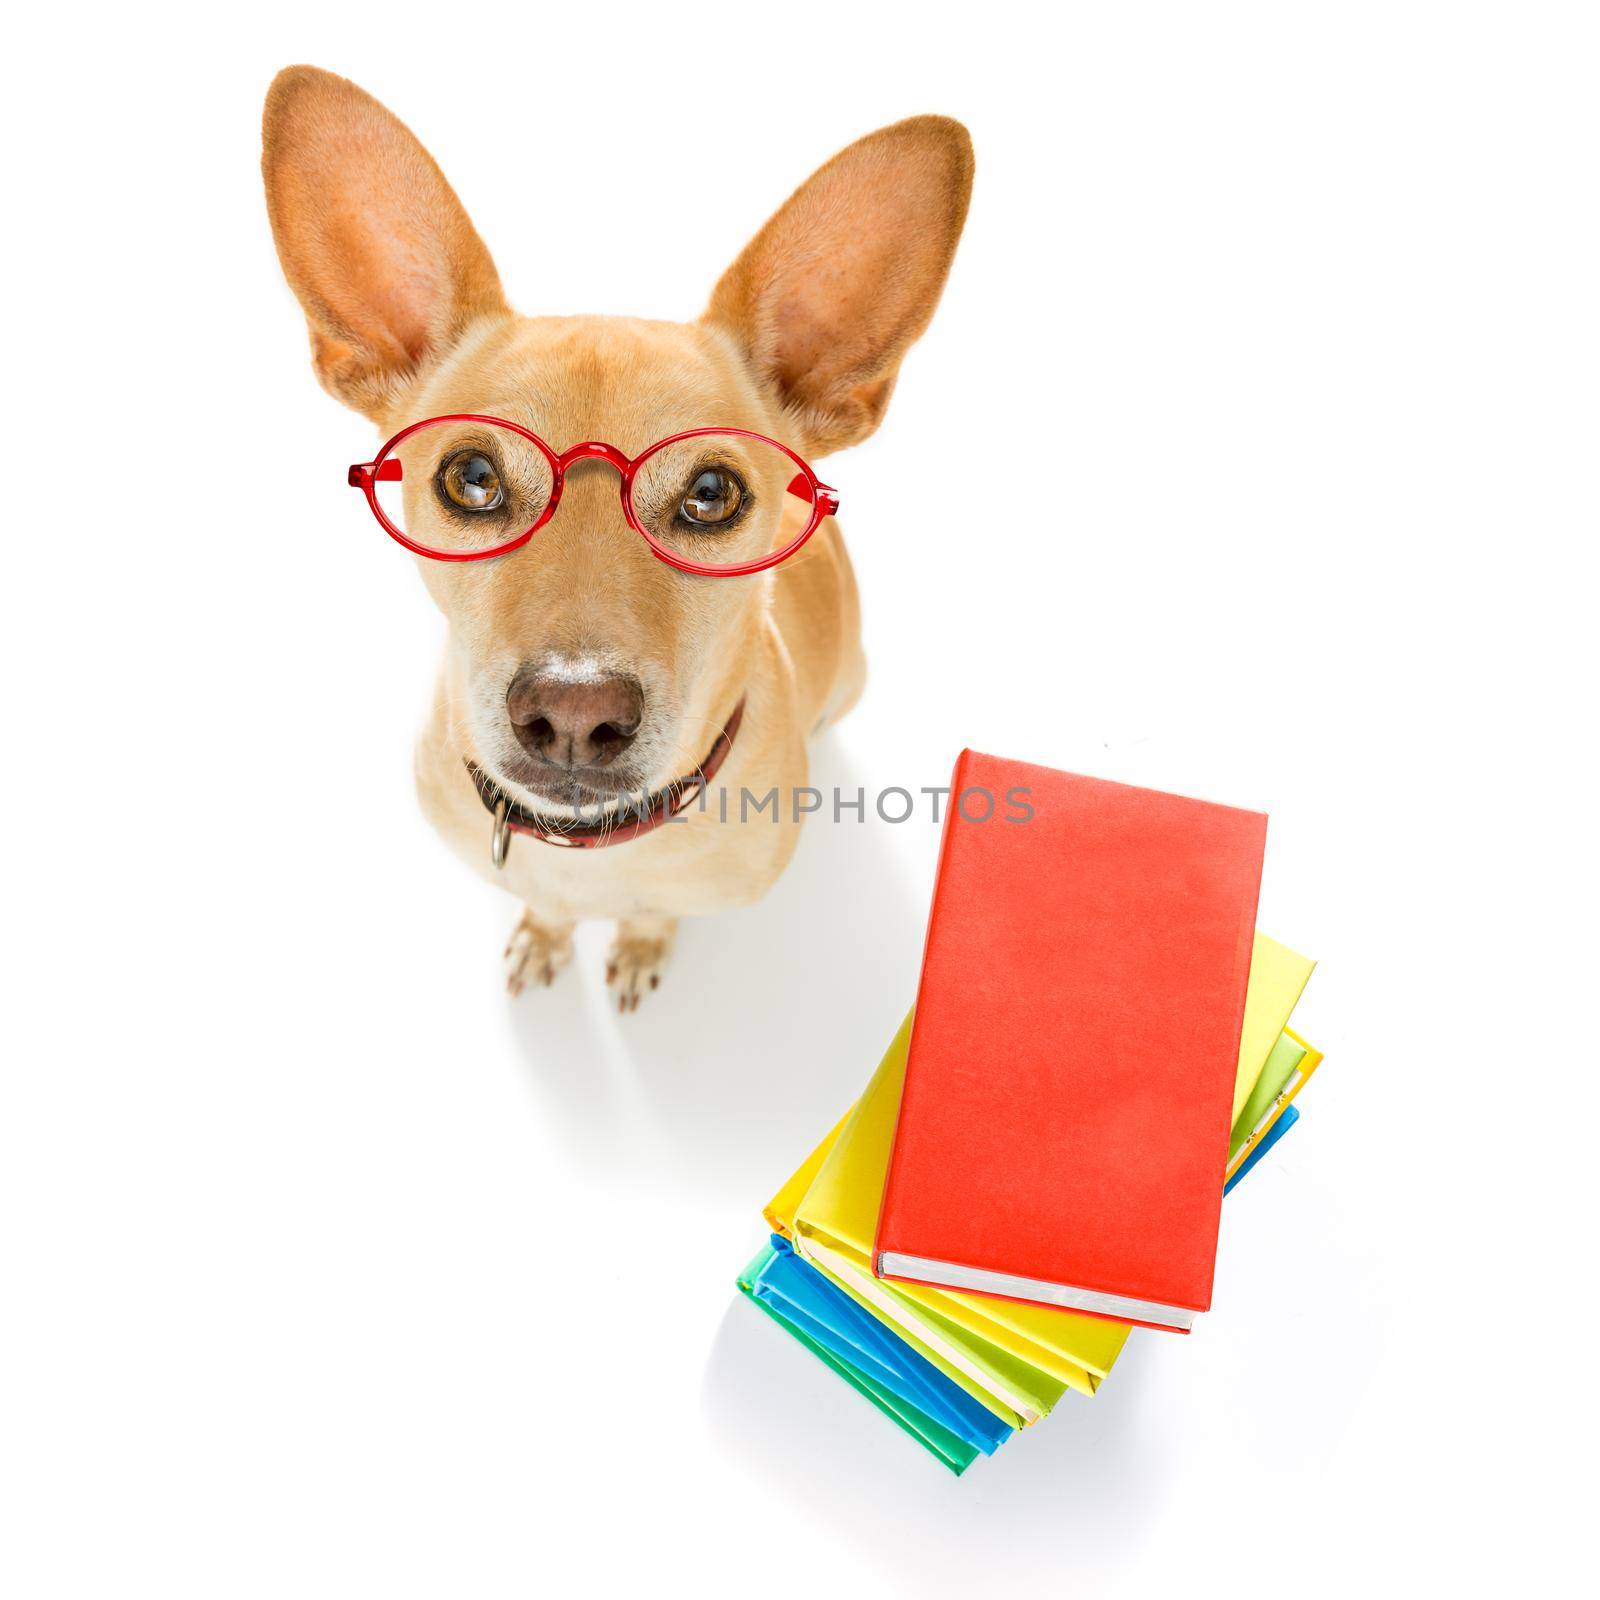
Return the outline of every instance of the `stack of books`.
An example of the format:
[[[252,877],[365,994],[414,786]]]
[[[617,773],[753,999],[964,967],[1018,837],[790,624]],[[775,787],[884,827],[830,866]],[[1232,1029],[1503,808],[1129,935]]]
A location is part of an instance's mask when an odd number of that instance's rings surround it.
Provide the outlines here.
[[[742,1293],[955,1473],[1049,1414],[1067,1391],[1095,1394],[1136,1325],[1184,1333],[1210,1304],[1221,1201],[1299,1118],[1294,1101],[1322,1057],[1288,1025],[1314,964],[1254,929],[1267,819],[1258,814],[967,752],[955,769],[916,1002],[861,1096],[773,1196],[764,1213],[772,1238],[737,1280]]]

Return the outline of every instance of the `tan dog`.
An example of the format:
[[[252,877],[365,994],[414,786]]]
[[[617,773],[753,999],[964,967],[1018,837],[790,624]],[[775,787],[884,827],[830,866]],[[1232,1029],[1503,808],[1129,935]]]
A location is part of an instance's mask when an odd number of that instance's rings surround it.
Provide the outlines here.
[[[526,907],[507,951],[509,987],[549,982],[569,959],[578,919],[618,920],[607,972],[625,1011],[658,982],[678,918],[754,902],[776,881],[796,846],[800,818],[789,797],[807,782],[807,736],[852,706],[864,683],[855,580],[833,519],[782,566],[746,577],[698,577],[665,566],[625,522],[612,467],[589,461],[573,471],[552,521],[520,550],[482,562],[417,561],[450,630],[434,708],[417,753],[418,788],[428,817],[465,861],[518,895]],[[268,207],[283,268],[309,321],[315,369],[325,388],[390,434],[425,417],[477,412],[518,422],[561,451],[580,441],[607,441],[631,457],[655,440],[696,427],[740,427],[779,440],[810,462],[866,438],[881,421],[903,355],[931,319],[968,209],[973,163],[967,131],[944,117],[914,117],[861,139],[820,169],[765,226],[721,280],[701,321],[687,325],[604,317],[520,318],[505,303],[494,263],[439,169],[402,123],[352,83],[314,68],[292,67],[275,79],[265,104],[263,165]],[[667,824],[605,849],[559,849],[516,835],[501,868],[490,862],[494,794],[555,825],[695,775],[742,704],[735,738],[704,798]],[[781,547],[777,511],[748,533],[767,552]],[[741,790],[759,798],[778,789],[778,817],[739,806]],[[411,514],[423,523],[446,512],[423,496]]]

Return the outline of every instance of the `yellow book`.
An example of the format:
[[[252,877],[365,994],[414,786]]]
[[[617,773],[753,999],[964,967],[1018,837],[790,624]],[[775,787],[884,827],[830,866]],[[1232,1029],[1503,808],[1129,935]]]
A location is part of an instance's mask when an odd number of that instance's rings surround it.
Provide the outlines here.
[[[1239,1062],[1231,1120],[1238,1119],[1273,1048],[1288,1023],[1316,963],[1258,932],[1255,936],[1241,1037]]]
[[[1057,1309],[911,1284],[890,1284],[874,1277],[869,1266],[884,1178],[892,1145],[910,1031],[908,1016],[861,1099],[774,1197],[766,1212],[769,1225],[794,1240],[799,1253],[1006,1421],[1027,1425],[1048,1412],[1067,1386],[1091,1395],[1109,1371],[1127,1338],[1128,1325]],[[1314,964],[1264,936],[1256,936],[1235,1091],[1241,1107],[1251,1093]]]
[[[767,1204],[762,1213],[770,1230],[792,1240],[793,1236],[792,1216],[855,1109],[852,1105]]]

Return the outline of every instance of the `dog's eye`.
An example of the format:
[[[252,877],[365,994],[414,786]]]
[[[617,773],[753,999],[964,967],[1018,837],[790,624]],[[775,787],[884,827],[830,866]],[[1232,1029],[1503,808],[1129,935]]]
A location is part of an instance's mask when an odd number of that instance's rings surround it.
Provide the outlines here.
[[[736,518],[744,500],[744,489],[739,480],[728,471],[717,468],[706,468],[696,475],[680,505],[680,514],[689,524],[708,527],[728,524]]]
[[[439,469],[438,484],[446,500],[455,507],[470,511],[485,511],[499,508],[505,500],[498,470],[490,458],[475,451],[463,450],[446,459]]]

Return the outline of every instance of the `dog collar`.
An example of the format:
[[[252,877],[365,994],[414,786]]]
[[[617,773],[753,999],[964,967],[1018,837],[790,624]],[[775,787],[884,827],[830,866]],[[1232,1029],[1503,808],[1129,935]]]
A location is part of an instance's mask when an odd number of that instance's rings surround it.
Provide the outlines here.
[[[590,849],[612,847],[655,830],[682,811],[694,794],[703,792],[725,762],[741,723],[746,701],[742,696],[704,761],[690,775],[679,779],[637,805],[629,805],[623,813],[627,820],[582,824],[542,815],[513,799],[470,758],[464,761],[482,802],[494,819],[490,856],[496,868],[504,866],[512,833],[525,834],[551,846]]]

